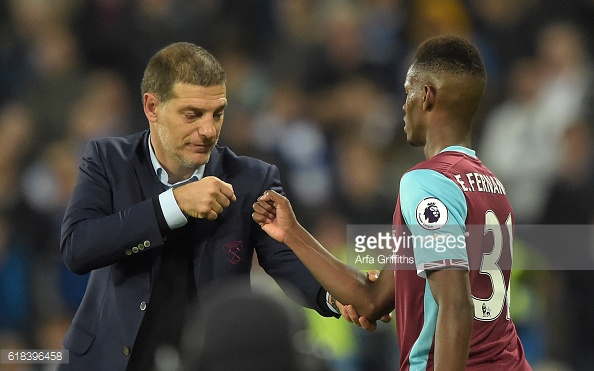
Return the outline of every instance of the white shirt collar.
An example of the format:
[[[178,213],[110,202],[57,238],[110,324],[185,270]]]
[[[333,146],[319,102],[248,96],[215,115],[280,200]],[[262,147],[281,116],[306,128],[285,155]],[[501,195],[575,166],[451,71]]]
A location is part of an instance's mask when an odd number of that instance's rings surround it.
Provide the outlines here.
[[[156,157],[155,153],[150,140],[151,136],[149,133],[148,140],[148,144],[150,157],[152,165],[154,169],[155,173],[159,179],[164,185],[168,187],[172,187],[178,184],[188,182],[190,179],[195,178],[195,180],[199,180],[203,177],[205,168],[205,164],[204,164],[197,168],[193,174],[187,179],[181,181],[174,184],[170,184],[168,180],[169,176]]]

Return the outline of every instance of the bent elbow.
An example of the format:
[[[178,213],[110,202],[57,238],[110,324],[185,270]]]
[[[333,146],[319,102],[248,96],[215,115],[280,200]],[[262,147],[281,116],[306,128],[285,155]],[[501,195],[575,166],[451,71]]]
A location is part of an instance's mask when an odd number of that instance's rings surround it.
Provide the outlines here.
[[[90,270],[85,263],[80,257],[75,254],[72,244],[68,239],[62,240],[61,249],[61,254],[62,260],[68,269],[73,273],[79,275],[84,275],[90,272]]]

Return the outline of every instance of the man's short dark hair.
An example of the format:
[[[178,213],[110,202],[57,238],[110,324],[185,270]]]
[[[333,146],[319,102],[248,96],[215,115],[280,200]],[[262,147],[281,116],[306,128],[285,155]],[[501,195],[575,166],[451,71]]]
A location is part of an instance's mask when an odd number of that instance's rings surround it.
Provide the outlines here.
[[[145,70],[141,85],[141,94],[143,95],[148,92],[153,93],[160,100],[164,102],[173,97],[173,87],[177,82],[192,84],[207,87],[226,84],[226,75],[224,70],[215,57],[203,48],[194,44],[185,42],[180,42],[169,45],[157,52],[150,60]]]
[[[419,47],[415,56],[414,66],[430,73],[438,73],[445,72],[457,75],[471,75],[485,81],[486,83],[486,71],[483,61],[477,48],[463,37],[451,35],[445,36],[438,36],[430,38],[423,42]]]

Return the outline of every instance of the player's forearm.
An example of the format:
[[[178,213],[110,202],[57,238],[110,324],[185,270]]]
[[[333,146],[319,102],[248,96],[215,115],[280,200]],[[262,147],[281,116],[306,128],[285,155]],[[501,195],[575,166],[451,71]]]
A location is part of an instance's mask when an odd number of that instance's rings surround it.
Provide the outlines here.
[[[469,352],[473,321],[473,308],[467,303],[459,303],[455,305],[440,306],[436,327],[434,356],[435,368],[436,371],[445,370],[465,370]]]
[[[285,244],[291,248],[320,284],[336,299],[342,303],[347,303],[353,305],[359,313],[373,321],[390,311],[379,303],[380,296],[375,294],[373,284],[367,278],[365,273],[351,267],[337,259],[330,253],[306,230],[300,226],[287,233]]]

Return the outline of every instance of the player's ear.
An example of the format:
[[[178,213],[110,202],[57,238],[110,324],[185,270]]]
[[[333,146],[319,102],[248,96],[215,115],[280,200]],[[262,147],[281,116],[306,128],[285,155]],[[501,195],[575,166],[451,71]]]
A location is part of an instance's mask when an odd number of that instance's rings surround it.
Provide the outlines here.
[[[423,90],[424,88],[423,95],[423,110],[428,111],[429,111],[434,107],[436,98],[436,90],[435,86],[431,85],[424,85]]]
[[[143,96],[143,106],[145,115],[150,122],[156,122],[158,115],[158,106],[159,100],[154,94],[150,93],[145,93]]]

